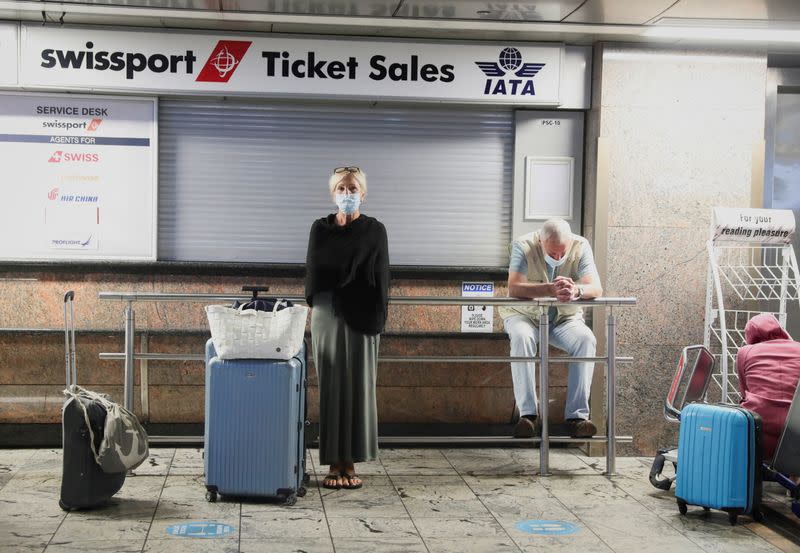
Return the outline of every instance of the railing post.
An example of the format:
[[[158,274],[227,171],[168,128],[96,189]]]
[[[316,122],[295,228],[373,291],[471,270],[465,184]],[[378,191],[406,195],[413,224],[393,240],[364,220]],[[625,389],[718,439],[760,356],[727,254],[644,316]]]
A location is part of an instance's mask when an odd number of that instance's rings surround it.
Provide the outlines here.
[[[548,418],[549,402],[549,364],[548,360],[549,356],[549,331],[548,308],[542,306],[539,321],[539,337],[538,344],[540,363],[539,369],[540,377],[540,398],[539,407],[541,427],[540,456],[540,476],[549,476],[549,422]]]
[[[130,300],[125,310],[125,344],[124,383],[124,407],[133,413],[134,382],[135,371],[134,348],[135,326],[135,314],[132,303]]]
[[[611,476],[616,476],[616,444],[615,411],[616,350],[615,341],[615,319],[613,313],[613,308],[610,307],[608,311],[607,324],[607,404],[606,436],[607,440],[606,459],[606,475]]]

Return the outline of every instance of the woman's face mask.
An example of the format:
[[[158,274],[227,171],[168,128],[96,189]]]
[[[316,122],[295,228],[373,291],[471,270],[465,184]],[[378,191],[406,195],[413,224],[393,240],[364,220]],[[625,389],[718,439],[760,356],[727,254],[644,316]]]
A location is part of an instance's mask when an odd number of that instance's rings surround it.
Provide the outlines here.
[[[347,215],[355,213],[358,209],[361,203],[361,193],[355,193],[349,194],[347,193],[335,193],[335,202],[341,212]]]

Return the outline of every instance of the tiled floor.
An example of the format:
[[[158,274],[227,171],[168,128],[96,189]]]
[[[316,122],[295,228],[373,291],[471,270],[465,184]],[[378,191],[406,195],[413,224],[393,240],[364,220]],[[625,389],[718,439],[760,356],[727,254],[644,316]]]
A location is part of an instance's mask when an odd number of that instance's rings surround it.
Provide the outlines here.
[[[552,477],[534,477],[538,462],[538,449],[382,449],[379,461],[357,465],[366,483],[361,490],[325,490],[318,485],[327,468],[319,465],[315,450],[308,454],[313,473],[310,492],[292,507],[262,502],[206,502],[201,450],[161,448],[151,450],[152,458],[128,477],[121,491],[102,510],[64,513],[58,506],[61,466],[60,450],[0,450],[0,552],[5,553],[114,551],[163,553],[204,552],[417,552],[444,553],[513,551],[638,552],[646,551],[752,553],[800,550],[800,546],[771,538],[769,528],[746,520],[732,528],[724,513],[703,514],[702,509],[692,509],[687,517],[679,516],[672,492],[657,491],[646,481],[650,459],[624,458],[618,460],[619,477],[603,477],[604,459],[587,458],[572,450],[552,449],[551,461]],[[232,527],[223,537],[205,539],[173,536],[167,530],[174,525],[211,521]],[[567,521],[578,529],[570,535],[550,536],[528,534],[516,528],[517,523],[533,519]]]

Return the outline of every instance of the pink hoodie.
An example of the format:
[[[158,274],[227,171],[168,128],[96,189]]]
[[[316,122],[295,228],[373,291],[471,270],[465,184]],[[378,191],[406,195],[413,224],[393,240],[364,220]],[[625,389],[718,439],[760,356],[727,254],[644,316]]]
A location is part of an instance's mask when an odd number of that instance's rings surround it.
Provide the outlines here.
[[[759,414],[763,419],[762,449],[765,460],[772,458],[778,443],[792,399],[800,377],[800,343],[793,341],[772,314],[759,314],[750,319],[745,328],[745,338],[747,345],[740,348],[737,355],[736,364],[742,397],[741,406]]]

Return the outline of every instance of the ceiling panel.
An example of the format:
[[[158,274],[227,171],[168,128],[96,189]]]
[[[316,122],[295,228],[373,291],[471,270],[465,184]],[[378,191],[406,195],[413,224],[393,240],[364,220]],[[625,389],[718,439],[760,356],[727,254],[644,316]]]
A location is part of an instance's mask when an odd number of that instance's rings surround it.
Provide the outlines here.
[[[78,4],[110,6],[182,9],[219,11],[221,6],[221,0],[57,0],[43,0],[43,4],[52,4],[46,8],[54,11],[58,8],[54,4]]]
[[[246,12],[295,14],[310,15],[333,15],[361,17],[391,17],[399,6],[401,0],[276,0],[220,0],[223,10],[233,12],[239,11]]]
[[[563,22],[574,23],[611,24],[643,24],[657,16],[674,4],[676,0],[587,0],[583,5],[567,17]]]
[[[672,7],[664,12],[661,16],[670,18],[705,19],[732,19],[767,20],[775,22],[800,20],[800,1],[796,0],[681,0]]]
[[[532,2],[492,2],[473,0],[405,0],[397,12],[397,17],[417,18],[465,19],[470,20],[478,19],[489,20],[516,21],[540,21],[559,22],[581,5],[584,0],[543,0]]]

